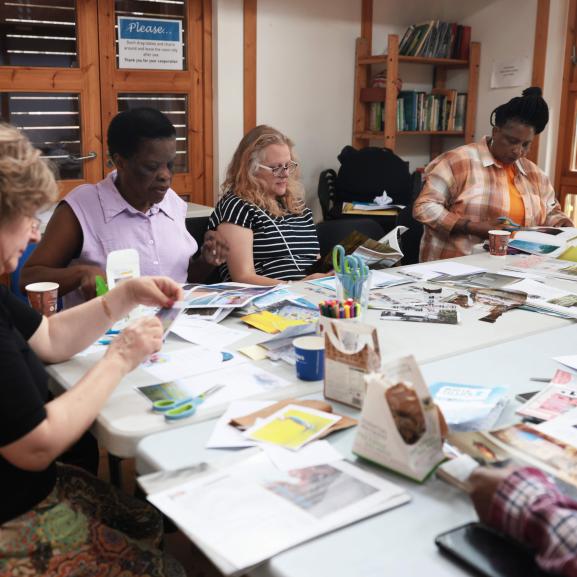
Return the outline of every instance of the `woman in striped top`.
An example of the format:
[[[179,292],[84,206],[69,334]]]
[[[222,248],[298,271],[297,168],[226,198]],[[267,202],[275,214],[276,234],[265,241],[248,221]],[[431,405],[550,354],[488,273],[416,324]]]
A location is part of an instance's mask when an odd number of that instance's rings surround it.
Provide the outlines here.
[[[319,245],[311,211],[304,205],[302,188],[297,178],[298,165],[293,158],[293,144],[285,135],[270,127],[261,125],[248,132],[241,141],[228,168],[226,179],[222,187],[223,194],[209,220],[209,230],[217,230],[230,246],[227,261],[220,268],[221,279],[263,285],[274,285],[291,280],[307,278],[307,271],[319,256]]]

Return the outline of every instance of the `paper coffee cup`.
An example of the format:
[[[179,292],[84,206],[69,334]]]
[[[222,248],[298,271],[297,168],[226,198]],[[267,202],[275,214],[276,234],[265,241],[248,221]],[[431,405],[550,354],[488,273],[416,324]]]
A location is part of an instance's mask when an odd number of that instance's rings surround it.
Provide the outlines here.
[[[501,230],[490,230],[488,234],[489,234],[489,252],[491,256],[504,258],[507,254],[507,248],[509,239],[511,235],[510,231]]]
[[[296,358],[296,367],[297,377],[302,380],[310,381],[314,381],[322,379],[324,375],[324,338],[316,336],[306,336],[295,339],[293,342]]]
[[[57,312],[57,305],[59,284],[52,282],[39,282],[26,285],[25,289],[27,292],[30,305],[34,309],[45,316],[49,316]]]

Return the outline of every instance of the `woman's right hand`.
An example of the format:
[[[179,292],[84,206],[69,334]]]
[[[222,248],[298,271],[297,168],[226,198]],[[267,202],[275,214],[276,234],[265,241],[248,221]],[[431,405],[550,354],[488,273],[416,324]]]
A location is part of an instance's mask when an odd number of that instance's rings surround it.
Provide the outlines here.
[[[100,276],[106,281],[107,276],[105,272],[97,266],[87,265],[79,265],[81,272],[79,289],[86,301],[96,298],[96,276]]]
[[[124,367],[126,374],[135,368],[147,357],[161,349],[163,332],[161,323],[157,317],[146,317],[138,320],[126,328],[111,342],[106,353],[105,358],[110,358],[119,361]]]

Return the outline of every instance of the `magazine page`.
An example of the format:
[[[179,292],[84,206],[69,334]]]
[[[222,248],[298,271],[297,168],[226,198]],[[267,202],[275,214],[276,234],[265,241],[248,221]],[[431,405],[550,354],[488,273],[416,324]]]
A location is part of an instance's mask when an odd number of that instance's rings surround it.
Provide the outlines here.
[[[550,382],[547,386],[519,408],[516,412],[521,415],[530,417],[541,420],[549,420],[570,410],[577,407],[577,376],[562,370],[558,369]]]
[[[330,531],[407,502],[411,499],[403,489],[346,461],[285,471],[277,470],[263,453],[230,467],[190,480],[178,486],[149,496],[148,500],[174,521],[207,555],[227,576],[260,563],[289,548]]]
[[[536,255],[510,255],[507,260],[506,269],[516,271],[521,271],[543,276],[559,278],[566,280],[570,280],[577,281],[577,264],[564,260]]]
[[[525,279],[513,285],[511,290],[520,291],[527,293],[526,304],[539,309],[556,313],[573,318],[577,318],[577,291],[574,293],[560,289],[548,286],[543,283],[528,279]],[[509,290],[507,286],[502,290]]]
[[[577,240],[577,229],[569,227],[564,228],[542,227],[537,227],[530,229],[523,229],[515,232],[514,237],[509,242],[509,246],[529,254],[545,256],[557,256],[563,252],[568,245]]]

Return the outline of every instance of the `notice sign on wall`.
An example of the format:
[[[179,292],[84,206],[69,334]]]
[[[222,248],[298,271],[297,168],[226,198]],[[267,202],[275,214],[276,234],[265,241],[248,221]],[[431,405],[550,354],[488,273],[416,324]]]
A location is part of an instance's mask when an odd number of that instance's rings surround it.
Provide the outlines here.
[[[157,69],[183,70],[182,22],[178,20],[165,20],[141,18],[118,17],[119,58],[119,68]]]

